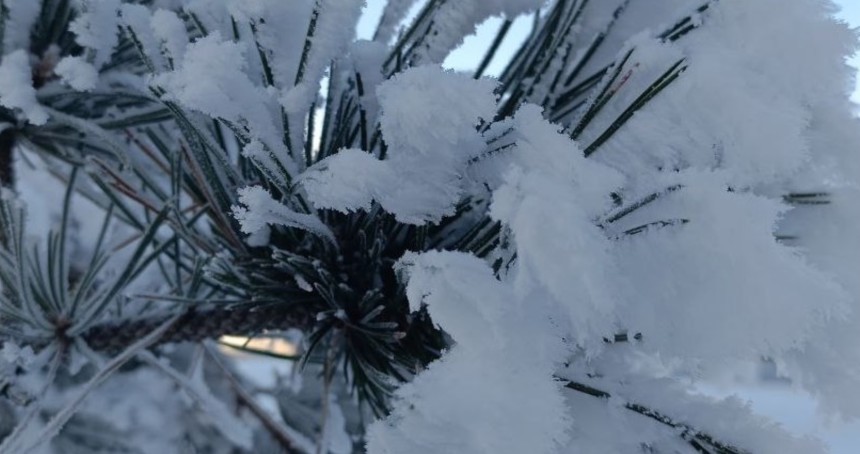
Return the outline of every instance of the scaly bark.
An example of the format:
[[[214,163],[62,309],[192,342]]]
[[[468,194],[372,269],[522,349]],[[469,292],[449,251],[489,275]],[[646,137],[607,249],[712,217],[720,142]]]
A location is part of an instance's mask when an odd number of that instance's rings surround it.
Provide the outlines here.
[[[251,336],[269,330],[286,330],[292,328],[307,331],[313,327],[314,319],[311,314],[287,309],[280,305],[268,305],[260,307],[240,306],[188,311],[158,340],[156,345],[183,342],[196,342],[208,339],[214,339],[224,335]],[[107,353],[119,352],[154,329],[172,316],[172,314],[141,319],[103,323],[95,326],[83,333],[82,337],[92,349]]]

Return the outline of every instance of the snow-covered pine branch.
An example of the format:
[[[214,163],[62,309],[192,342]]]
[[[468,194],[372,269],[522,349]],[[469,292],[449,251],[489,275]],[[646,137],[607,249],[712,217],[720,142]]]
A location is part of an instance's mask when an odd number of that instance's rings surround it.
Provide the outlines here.
[[[5,0],[0,5],[0,181],[4,186],[0,208],[0,410],[2,443],[47,453],[204,451],[208,452],[533,453],[589,452],[823,453],[823,444],[791,434],[754,413],[741,401],[700,396],[695,388],[747,362],[768,358],[794,386],[814,395],[827,412],[847,418],[859,417],[860,352],[860,127],[848,99],[850,73],[843,59],[857,48],[857,32],[834,19],[830,0],[387,0],[369,41],[353,38],[365,6],[363,0]],[[500,16],[502,26],[471,74],[442,69],[443,61],[488,18]],[[264,383],[205,342],[227,335],[246,339],[230,346],[292,370]],[[12,182],[15,157],[33,174],[60,182],[56,205],[25,204],[45,189],[24,178]],[[290,346],[287,352],[253,346],[258,337]],[[503,59],[493,78],[481,76]]]

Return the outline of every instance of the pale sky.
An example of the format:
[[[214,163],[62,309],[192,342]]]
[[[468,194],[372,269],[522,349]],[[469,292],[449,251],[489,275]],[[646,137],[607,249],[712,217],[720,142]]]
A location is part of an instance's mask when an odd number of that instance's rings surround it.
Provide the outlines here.
[[[843,9],[839,15],[855,27],[860,27],[860,0],[837,0],[837,3],[840,4]],[[858,102],[860,102],[860,81],[858,81],[857,88],[854,93],[853,99]],[[856,67],[860,66],[860,53],[852,59],[851,63]]]

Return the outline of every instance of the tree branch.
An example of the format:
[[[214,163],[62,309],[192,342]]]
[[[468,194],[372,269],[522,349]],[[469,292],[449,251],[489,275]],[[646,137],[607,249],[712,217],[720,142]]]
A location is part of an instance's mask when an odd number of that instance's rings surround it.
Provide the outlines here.
[[[190,310],[181,316],[160,338],[157,344],[165,344],[183,342],[197,342],[207,339],[213,339],[227,334],[246,336],[268,330],[283,330],[294,328],[306,331],[314,326],[314,318],[311,314],[276,304],[262,306],[223,307],[204,310]],[[165,315],[133,320],[110,322],[96,325],[84,332],[82,337],[93,350],[110,353],[120,351],[174,315]]]
[[[9,188],[14,185],[15,172],[14,171],[14,148],[16,143],[15,132],[13,127],[8,127],[0,133],[0,186]]]
[[[263,409],[252,395],[244,388],[239,380],[226,364],[223,363],[216,350],[210,345],[204,345],[206,352],[224,375],[235,392],[237,397],[242,404],[257,417],[269,433],[280,445],[284,449],[286,453],[300,453],[300,451],[291,437],[284,429],[281,424],[272,419],[267,412]]]

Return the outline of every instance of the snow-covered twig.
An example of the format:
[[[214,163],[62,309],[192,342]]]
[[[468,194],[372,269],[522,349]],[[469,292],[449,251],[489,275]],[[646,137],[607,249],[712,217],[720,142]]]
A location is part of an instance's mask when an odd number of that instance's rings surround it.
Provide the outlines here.
[[[232,371],[224,364],[216,350],[209,343],[204,344],[206,351],[227,379],[239,400],[254,416],[258,418],[263,425],[270,434],[280,445],[286,453],[301,453],[298,447],[289,434],[284,429],[282,425],[272,419],[266,411],[261,407],[250,393],[245,389]]]
[[[156,342],[177,320],[179,316],[174,316],[163,323],[156,329],[130,346],[110,361],[84,385],[77,395],[58,412],[54,416],[42,430],[35,436],[12,441],[19,441],[5,446],[0,446],[0,452],[18,453],[25,454],[32,452],[44,443],[49,441],[55,437],[76,412],[85,398],[113,373],[138,353]]]
[[[237,446],[247,449],[252,447],[252,433],[247,427],[231,416],[223,401],[219,400],[210,392],[202,381],[202,377],[198,378],[192,373],[191,377],[186,376],[159,359],[149,351],[145,351],[140,354],[141,359],[162,372],[170,378],[192,398],[209,417],[221,434]]]
[[[45,399],[37,399],[29,410],[17,425],[12,433],[7,436],[0,445],[0,453],[12,452],[9,448],[17,443],[30,427],[31,422],[42,408]],[[52,385],[64,355],[65,350],[61,344],[57,344],[59,345],[52,361],[45,380],[45,384],[39,395],[43,397],[49,386]]]
[[[623,407],[678,431],[681,438],[699,453],[708,454],[714,453],[721,454],[750,454],[748,451],[717,440],[709,434],[699,431],[687,424],[678,421],[658,411],[637,403],[625,402]],[[613,397],[610,393],[582,383],[566,379],[565,387],[572,390],[598,398],[607,399]]]

